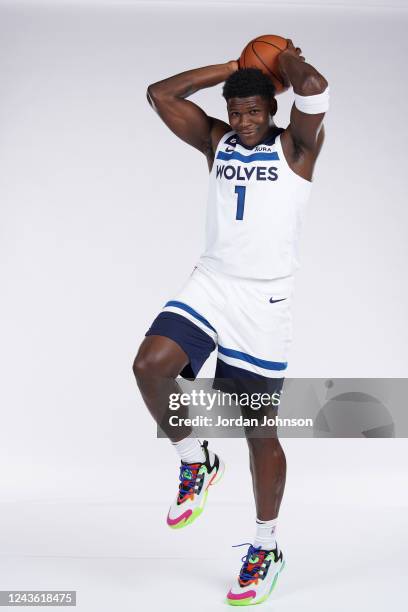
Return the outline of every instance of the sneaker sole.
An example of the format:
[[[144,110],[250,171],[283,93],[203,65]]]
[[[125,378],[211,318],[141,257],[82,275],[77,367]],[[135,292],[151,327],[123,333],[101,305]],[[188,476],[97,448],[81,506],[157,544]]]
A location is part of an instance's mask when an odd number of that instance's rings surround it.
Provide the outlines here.
[[[219,457],[219,467],[215,475],[211,479],[207,485],[201,504],[193,510],[191,515],[185,520],[173,525],[167,523],[170,528],[175,529],[180,529],[190,525],[201,515],[204,509],[207,500],[209,487],[213,485],[218,483],[221,479],[225,471],[225,464]]]
[[[246,600],[234,600],[226,599],[225,601],[228,605],[237,606],[242,606],[257,605],[262,603],[268,599],[275,587],[279,576],[285,567],[285,560],[284,560],[281,567],[273,579],[272,584],[268,592],[262,597],[257,601],[253,601],[253,599],[245,601]]]

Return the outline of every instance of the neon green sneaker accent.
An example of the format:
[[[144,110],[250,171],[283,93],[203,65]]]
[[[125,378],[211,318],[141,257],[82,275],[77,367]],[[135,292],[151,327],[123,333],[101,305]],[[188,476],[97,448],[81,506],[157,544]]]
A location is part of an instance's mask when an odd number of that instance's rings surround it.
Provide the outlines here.
[[[183,478],[190,479],[192,479],[192,473],[190,469],[189,468],[185,468],[182,473]]]
[[[256,602],[253,602],[253,598],[250,598],[238,600],[230,600],[226,598],[225,603],[235,606],[241,606],[256,605],[264,602],[269,597],[276,585],[278,577],[280,573],[284,569],[285,565],[285,559],[280,569],[276,574],[274,578],[271,586],[268,593],[267,593],[260,599]]]
[[[198,471],[198,475],[203,473],[207,473],[207,467],[203,464]]]
[[[226,599],[225,602],[226,603],[230,605],[237,606],[243,606],[254,605],[252,602],[253,598],[252,597],[250,598],[238,600],[232,600]]]

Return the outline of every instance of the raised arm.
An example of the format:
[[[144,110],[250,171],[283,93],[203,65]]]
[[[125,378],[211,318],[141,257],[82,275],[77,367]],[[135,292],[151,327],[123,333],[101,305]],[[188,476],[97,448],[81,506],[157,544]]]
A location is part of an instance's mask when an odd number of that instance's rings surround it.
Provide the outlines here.
[[[294,46],[291,40],[289,40],[287,49],[279,54],[279,60],[280,69],[287,85],[292,85],[295,94],[302,96],[314,96],[318,94],[322,94],[328,86],[327,80],[311,65],[305,62],[305,58],[301,55],[302,52],[300,48]],[[290,124],[286,130],[291,137],[295,146],[317,157],[323,142],[324,135],[322,122],[324,117],[325,112],[314,113],[312,114],[303,112],[297,108],[294,102],[291,111]]]
[[[210,117],[197,105],[186,98],[198,91],[218,84],[226,80],[238,67],[237,61],[231,61],[226,63],[189,70],[148,86],[147,93],[148,101],[164,122],[177,136],[206,155],[209,165],[211,165],[217,145],[222,135],[231,129],[227,123]]]

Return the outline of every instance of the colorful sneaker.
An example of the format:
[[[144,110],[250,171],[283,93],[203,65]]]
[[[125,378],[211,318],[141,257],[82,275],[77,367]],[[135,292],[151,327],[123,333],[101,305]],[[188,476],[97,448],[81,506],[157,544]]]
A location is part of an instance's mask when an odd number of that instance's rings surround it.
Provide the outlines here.
[[[279,574],[284,567],[285,563],[282,553],[278,551],[278,547],[271,551],[264,550],[259,547],[255,548],[250,543],[247,554],[242,559],[243,565],[240,571],[238,578],[234,583],[227,595],[226,603],[239,606],[250,605],[261,603],[266,600],[274,588]]]
[[[208,450],[208,442],[205,440],[201,446],[205,455],[205,462],[201,463],[189,463],[181,462],[179,491],[176,499],[170,508],[167,518],[167,524],[172,528],[181,528],[191,524],[202,512],[207,498],[209,486],[214,484],[220,480],[224,472],[225,466],[222,460],[214,453]]]

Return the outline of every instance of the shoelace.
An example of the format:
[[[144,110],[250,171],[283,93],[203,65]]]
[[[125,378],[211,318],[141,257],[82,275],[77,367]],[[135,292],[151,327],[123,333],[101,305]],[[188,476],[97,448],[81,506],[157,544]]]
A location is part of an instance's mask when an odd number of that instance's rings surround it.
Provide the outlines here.
[[[183,463],[180,467],[180,473],[179,478],[180,482],[179,487],[179,493],[183,496],[187,494],[191,493],[191,489],[195,487],[197,476],[198,471],[202,464],[191,464],[183,465]],[[191,478],[184,476],[187,471],[191,473]],[[183,488],[186,486],[188,488]]]
[[[248,545],[249,547],[246,555],[245,555],[240,559],[243,563],[239,576],[239,579],[245,582],[255,579],[260,570],[265,559],[266,553],[265,555],[264,550],[261,554],[261,546],[255,547],[250,543],[244,543],[237,545],[233,545],[233,547],[238,547]],[[253,563],[249,560],[255,556],[259,559]],[[249,564],[254,565],[249,572],[248,569]]]

